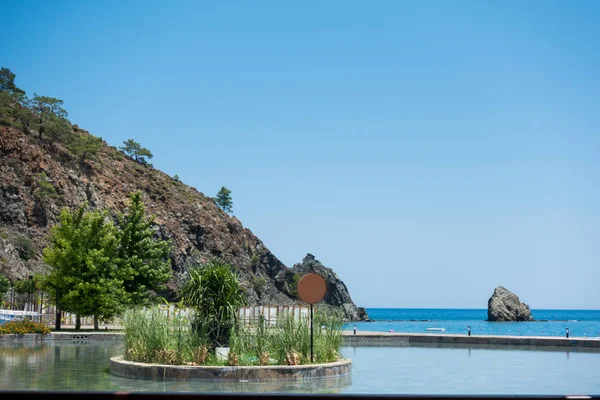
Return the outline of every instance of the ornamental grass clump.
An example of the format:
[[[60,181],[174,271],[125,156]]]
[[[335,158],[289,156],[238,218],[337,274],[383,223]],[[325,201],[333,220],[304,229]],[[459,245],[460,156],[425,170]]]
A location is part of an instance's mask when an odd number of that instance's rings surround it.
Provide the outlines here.
[[[314,320],[314,361],[317,363],[327,363],[337,361],[340,357],[340,348],[343,340],[342,336],[343,318],[339,313],[316,312]]]
[[[46,324],[29,320],[14,320],[16,321],[11,321],[0,324],[0,334],[25,334],[32,333],[43,334],[47,334],[51,332],[51,330]]]
[[[131,361],[172,365],[179,365],[191,363],[198,364],[206,362],[208,350],[203,350],[206,346],[206,340],[191,328],[191,318],[181,314],[170,317],[165,310],[155,307],[153,308],[132,310],[126,313],[124,318],[125,340],[125,359]]]
[[[296,365],[310,363],[310,328],[308,318],[303,316],[296,317],[288,313],[283,319],[279,328],[274,329],[272,337],[272,355],[278,364],[283,365]]]

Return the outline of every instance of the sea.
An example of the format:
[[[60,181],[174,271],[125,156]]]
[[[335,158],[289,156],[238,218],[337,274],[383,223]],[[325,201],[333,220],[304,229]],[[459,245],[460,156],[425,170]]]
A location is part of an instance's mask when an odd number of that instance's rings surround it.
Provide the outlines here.
[[[344,330],[353,330],[355,324],[357,331],[428,333],[445,334],[467,334],[469,326],[472,335],[546,336],[565,337],[568,329],[570,337],[600,338],[600,310],[532,310],[533,322],[487,322],[487,309],[427,309],[405,308],[366,308],[371,322],[361,322],[344,324]]]

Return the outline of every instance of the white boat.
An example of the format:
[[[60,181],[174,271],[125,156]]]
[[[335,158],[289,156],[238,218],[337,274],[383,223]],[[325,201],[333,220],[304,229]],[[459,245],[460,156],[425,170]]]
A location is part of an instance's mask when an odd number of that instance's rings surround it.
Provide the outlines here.
[[[445,331],[445,328],[439,327],[429,327],[431,328],[427,328],[424,330],[429,331]]]

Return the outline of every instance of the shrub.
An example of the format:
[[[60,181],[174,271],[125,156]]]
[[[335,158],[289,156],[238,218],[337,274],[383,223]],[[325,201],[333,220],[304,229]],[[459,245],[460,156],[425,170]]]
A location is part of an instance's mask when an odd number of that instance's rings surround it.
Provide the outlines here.
[[[298,283],[302,276],[301,275],[296,273],[293,277],[293,282],[291,286],[289,288],[289,292],[291,296],[291,297],[296,298],[298,297],[297,287]]]
[[[195,266],[188,269],[189,276],[180,288],[180,294],[183,304],[194,309],[196,313],[194,324],[196,329],[206,333],[210,339],[210,347],[217,347],[228,343],[232,330],[238,323],[238,309],[245,304],[245,299],[237,276],[230,265],[219,260],[215,260],[203,265]]]
[[[50,328],[46,324],[29,320],[20,320],[16,321],[11,321],[1,324],[0,325],[0,334],[23,334],[32,333],[47,334],[51,332]]]
[[[253,287],[259,298],[261,297],[265,287],[267,283],[266,279],[263,277],[256,277],[252,279],[252,283]]]
[[[56,197],[57,193],[55,188],[49,180],[46,174],[43,172],[37,175],[37,179],[38,187],[36,194],[39,198],[52,197]]]
[[[31,241],[28,237],[24,236],[17,237],[16,247],[20,258],[25,261],[27,261],[32,258],[35,253],[35,250]]]

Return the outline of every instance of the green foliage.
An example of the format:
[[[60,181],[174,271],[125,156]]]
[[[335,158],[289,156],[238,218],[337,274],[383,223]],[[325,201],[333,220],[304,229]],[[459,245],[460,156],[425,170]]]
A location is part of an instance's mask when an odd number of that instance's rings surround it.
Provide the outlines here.
[[[4,276],[0,275],[0,299],[6,294],[10,287],[10,283],[9,279]]]
[[[10,93],[20,93],[24,94],[25,92],[21,89],[17,87],[14,82],[16,75],[12,73],[10,69],[3,67],[0,70],[0,91]]]
[[[63,210],[60,216],[60,223],[52,228],[50,243],[43,251],[43,259],[51,267],[50,272],[43,280],[43,287],[53,300],[58,296],[61,309],[82,316],[93,316],[98,319],[110,319],[120,312],[127,297],[123,285],[123,279],[117,268],[116,261],[118,240],[116,227],[108,220],[105,212],[85,212],[85,205],[74,211]]]
[[[256,254],[254,254],[251,259],[251,265],[253,266],[257,266],[260,262],[260,257]]]
[[[342,335],[343,317],[340,312],[324,312],[319,310],[315,313],[314,328],[314,348],[315,362],[320,363],[326,363],[336,361],[340,356],[340,350],[343,339]]]
[[[261,297],[267,282],[265,278],[263,277],[254,277],[252,280],[252,285],[254,290],[257,294],[260,299]]]
[[[290,294],[293,298],[297,298],[298,296],[297,287],[298,283],[301,278],[301,275],[296,273],[293,277],[293,281],[291,285],[289,287],[289,292]]]
[[[152,153],[146,148],[141,146],[139,143],[132,139],[127,139],[129,140],[123,142],[124,146],[119,147],[119,149],[129,156],[134,158],[138,162],[144,164],[148,163],[146,159],[152,159],[153,157]]]
[[[308,317],[295,317],[290,314],[282,320],[280,326],[269,326],[264,317],[260,317],[257,326],[252,329],[246,329],[237,324],[231,330],[229,336],[230,357],[228,361],[216,360],[214,353],[208,354],[209,337],[207,332],[189,328],[197,325],[197,316],[191,315],[169,316],[166,311],[155,308],[128,311],[124,317],[125,340],[125,359],[130,361],[166,364],[235,365],[267,365],[271,364],[288,365],[305,364],[310,363],[310,325]],[[339,314],[328,314],[316,311],[314,325],[314,363],[331,363],[339,359],[342,340],[341,330],[343,323]]]
[[[52,183],[50,182],[48,177],[45,172],[40,172],[42,173],[37,174],[37,179],[38,187],[35,193],[36,196],[41,199],[48,197],[53,198],[57,196],[56,190]]]
[[[19,236],[16,241],[16,248],[18,252],[19,256],[22,260],[27,261],[32,258],[35,254],[35,249],[31,240],[26,236]]]
[[[178,175],[179,174],[175,174],[173,177],[173,178],[175,181],[179,181],[180,179]]]
[[[171,246],[169,241],[154,238],[155,233],[152,228],[155,217],[146,215],[144,204],[141,200],[141,192],[132,193],[128,213],[118,216],[118,226],[119,230],[118,237],[118,258],[119,270],[124,279],[124,286],[128,296],[129,303],[136,305],[147,304],[150,300],[148,291],[159,291],[165,288],[165,283],[172,277],[172,272],[169,258]]]
[[[66,118],[52,114],[48,114],[45,118],[44,124],[39,128],[53,141],[58,141],[65,142],[69,141],[72,134],[72,130],[70,122]]]
[[[3,125],[13,125],[12,121],[18,117],[22,108],[22,105],[26,100],[25,92],[16,86],[14,82],[16,76],[7,68],[0,68],[0,123]]]
[[[169,318],[166,311],[155,307],[148,309],[136,309],[128,311],[124,318],[124,331],[125,335],[124,356],[126,360],[140,362],[166,364],[181,364],[194,361],[194,354],[196,349],[205,344],[204,338],[198,335],[196,331],[190,329],[192,321],[187,316],[180,315]]]
[[[9,236],[8,233],[2,230],[0,232],[0,238],[7,240]]]
[[[245,304],[245,298],[237,276],[233,271],[231,266],[217,259],[204,265],[194,266],[188,269],[188,277],[181,286],[179,292],[183,304],[196,310],[195,328],[207,332],[211,346],[221,346],[228,343],[232,328],[238,324],[238,309]]]
[[[71,130],[66,118],[68,114],[63,107],[62,109],[63,101],[58,99],[46,96],[40,96],[34,93],[34,98],[29,101],[28,105],[37,118],[37,126],[40,139],[42,138],[43,133],[48,133],[52,139],[56,139],[65,134],[67,130]]]
[[[13,285],[15,293],[20,294],[27,294],[32,293],[40,288],[40,277],[36,275],[31,278],[33,279],[28,279],[16,280]]]
[[[87,156],[95,155],[102,147],[103,143],[102,138],[91,135],[85,134],[75,134],[69,141],[67,145],[69,149],[72,153],[78,157],[81,157],[81,162],[84,163]]]
[[[217,194],[217,195],[214,199],[218,206],[222,208],[225,212],[231,213],[233,212],[232,208],[233,202],[232,204],[231,192],[230,190],[223,186]]]

